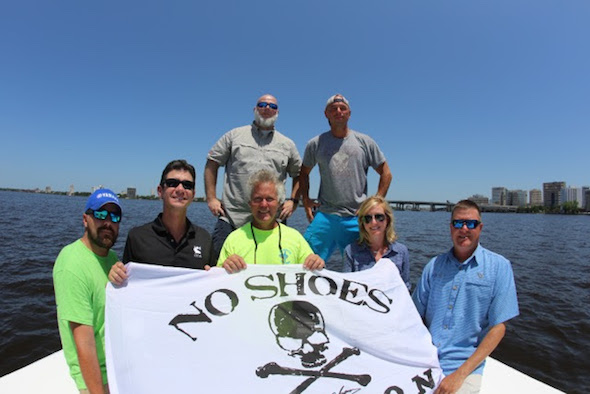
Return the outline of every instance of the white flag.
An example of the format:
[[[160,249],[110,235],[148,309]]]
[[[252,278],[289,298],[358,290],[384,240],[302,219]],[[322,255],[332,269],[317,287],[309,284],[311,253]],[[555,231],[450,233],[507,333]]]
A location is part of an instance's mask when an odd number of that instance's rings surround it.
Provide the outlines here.
[[[430,335],[421,320],[395,265],[382,261],[369,270],[352,273],[304,270],[301,265],[250,265],[245,271],[228,275],[222,267],[204,271],[131,263],[127,267],[130,278],[122,288],[107,286],[106,315],[106,341],[107,367],[110,390],[112,394],[190,393],[430,393],[443,377]]]

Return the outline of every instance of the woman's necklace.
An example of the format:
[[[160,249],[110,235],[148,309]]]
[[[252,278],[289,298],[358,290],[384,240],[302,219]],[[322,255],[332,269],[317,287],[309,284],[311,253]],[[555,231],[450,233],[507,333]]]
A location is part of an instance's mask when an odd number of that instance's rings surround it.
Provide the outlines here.
[[[371,249],[372,254],[375,255],[379,254],[379,253],[384,251],[384,247],[382,246],[380,247],[376,250]]]

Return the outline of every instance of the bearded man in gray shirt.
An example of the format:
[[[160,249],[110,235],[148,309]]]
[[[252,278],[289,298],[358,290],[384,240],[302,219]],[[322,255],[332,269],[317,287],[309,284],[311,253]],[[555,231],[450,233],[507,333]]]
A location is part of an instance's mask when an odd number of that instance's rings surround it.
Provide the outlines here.
[[[358,239],[359,235],[358,223],[356,216],[358,208],[367,197],[367,171],[370,166],[380,175],[377,194],[385,198],[392,179],[392,175],[384,155],[372,137],[347,128],[351,112],[349,102],[344,96],[337,94],[328,99],[324,113],[330,124],[330,130],[311,139],[306,146],[300,178],[302,196],[307,218],[311,223],[308,227],[304,236],[312,248],[326,263],[326,268],[336,271],[342,271],[342,260],[336,262],[328,260],[336,247],[342,252],[347,245]],[[309,174],[316,163],[319,167],[320,183],[318,202],[309,199]],[[318,211],[314,217],[313,210],[317,208]]]
[[[258,98],[254,111],[255,120],[251,125],[239,127],[228,132],[219,139],[209,152],[205,169],[205,189],[208,206],[212,214],[219,218],[212,236],[215,256],[218,256],[225,240],[232,231],[251,220],[251,212],[248,202],[249,198],[248,183],[250,175],[262,169],[270,170],[277,174],[280,181],[285,182],[287,175],[293,177],[292,197],[283,204],[279,211],[279,219],[286,220],[294,211],[298,203],[299,183],[298,177],[301,165],[301,159],[294,142],[276,130],[274,126],[279,112],[277,99],[268,93]],[[221,201],[216,196],[217,173],[220,166],[225,166],[223,193]]]

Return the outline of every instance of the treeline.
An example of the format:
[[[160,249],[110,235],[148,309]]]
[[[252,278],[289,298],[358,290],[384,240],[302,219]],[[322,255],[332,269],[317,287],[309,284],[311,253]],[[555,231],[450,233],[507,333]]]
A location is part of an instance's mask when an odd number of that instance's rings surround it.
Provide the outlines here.
[[[517,212],[522,213],[537,213],[560,214],[578,214],[586,211],[579,208],[577,201],[568,201],[559,206],[553,207],[538,206],[524,207],[518,207]]]

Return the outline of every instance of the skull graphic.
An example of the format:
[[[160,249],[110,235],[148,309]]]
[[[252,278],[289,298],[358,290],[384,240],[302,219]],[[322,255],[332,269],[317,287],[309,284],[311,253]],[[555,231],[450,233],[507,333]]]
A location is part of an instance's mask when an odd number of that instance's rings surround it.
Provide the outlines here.
[[[324,319],[319,309],[310,303],[305,301],[287,301],[272,307],[269,316],[269,325],[276,338],[277,344],[283,349],[287,351],[289,356],[294,357],[300,357],[302,366],[306,368],[312,368],[320,366],[326,363],[326,357],[322,354],[327,348],[326,344],[330,342],[325,332],[325,326]]]

